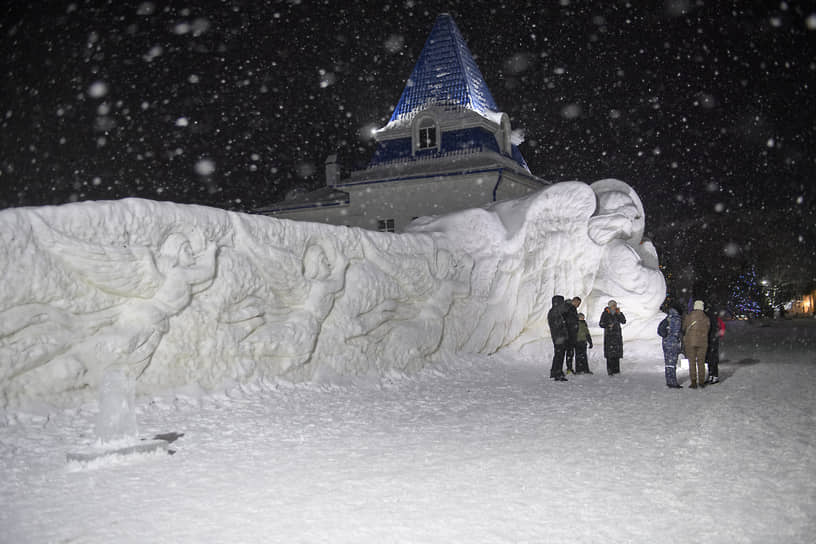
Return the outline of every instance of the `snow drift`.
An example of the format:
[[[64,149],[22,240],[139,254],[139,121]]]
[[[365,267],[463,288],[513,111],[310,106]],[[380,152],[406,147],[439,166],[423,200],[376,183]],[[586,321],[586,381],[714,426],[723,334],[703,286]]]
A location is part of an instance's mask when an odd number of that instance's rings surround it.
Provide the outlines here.
[[[547,337],[545,317],[552,295],[581,296],[588,323],[594,325],[608,299],[615,298],[627,314],[626,338],[653,337],[665,288],[653,246],[642,239],[645,216],[639,199],[630,186],[614,179],[589,184],[562,182],[524,198],[444,216],[418,219],[405,234],[399,235],[235,213],[211,208],[135,199],[0,211],[0,272],[0,390],[5,408],[34,398],[56,403],[95,391],[108,370],[119,367],[137,379],[138,393],[187,387],[210,389],[225,383],[259,379],[330,380],[337,376],[409,372],[458,352],[489,353]]]

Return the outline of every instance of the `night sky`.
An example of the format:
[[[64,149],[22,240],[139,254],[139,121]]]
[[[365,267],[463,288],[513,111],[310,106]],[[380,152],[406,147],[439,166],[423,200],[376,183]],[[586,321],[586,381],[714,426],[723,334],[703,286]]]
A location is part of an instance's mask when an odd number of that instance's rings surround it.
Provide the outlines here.
[[[527,136],[520,148],[534,174],[553,181],[615,177],[633,184],[646,205],[648,234],[654,239],[671,279],[683,276],[716,286],[752,264],[764,276],[806,284],[816,277],[816,188],[816,7],[796,2],[736,2],[678,0],[650,3],[554,1],[504,2],[334,2],[290,1],[110,2],[49,2],[46,9],[12,1],[0,11],[0,208],[133,196],[246,210],[278,200],[292,187],[323,185],[323,160],[336,151],[347,172],[365,165],[373,150],[369,129],[385,125],[439,12],[452,13],[500,107]]]

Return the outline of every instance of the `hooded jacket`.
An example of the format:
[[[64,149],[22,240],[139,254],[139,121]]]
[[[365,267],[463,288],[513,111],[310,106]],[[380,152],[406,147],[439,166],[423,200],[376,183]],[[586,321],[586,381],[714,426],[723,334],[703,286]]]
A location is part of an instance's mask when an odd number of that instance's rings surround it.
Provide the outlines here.
[[[547,314],[547,318],[553,344],[557,346],[566,345],[569,340],[569,336],[566,322],[564,318],[564,296],[557,295],[552,298],[552,307]]]
[[[594,346],[593,345],[591,335],[589,331],[588,326],[585,320],[578,320],[578,332],[576,338],[576,344],[581,344],[586,343],[590,348]]]
[[[682,317],[677,309],[673,307],[669,308],[667,317],[668,323],[668,335],[662,339],[662,348],[669,353],[679,353],[681,349],[682,337]]]
[[[573,305],[572,300],[563,302],[564,319],[566,324],[570,344],[575,344],[577,337],[579,322],[577,308]]]

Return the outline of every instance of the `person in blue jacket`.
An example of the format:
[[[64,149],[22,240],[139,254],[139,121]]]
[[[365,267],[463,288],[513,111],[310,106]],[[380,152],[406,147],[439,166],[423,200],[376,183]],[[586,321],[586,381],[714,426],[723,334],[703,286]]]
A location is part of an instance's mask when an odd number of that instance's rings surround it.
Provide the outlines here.
[[[667,313],[667,317],[662,321],[658,327],[658,333],[662,338],[662,347],[664,355],[666,384],[670,388],[683,388],[678,384],[676,374],[676,366],[678,358],[682,345],[682,317],[679,310],[675,304],[670,304]]]

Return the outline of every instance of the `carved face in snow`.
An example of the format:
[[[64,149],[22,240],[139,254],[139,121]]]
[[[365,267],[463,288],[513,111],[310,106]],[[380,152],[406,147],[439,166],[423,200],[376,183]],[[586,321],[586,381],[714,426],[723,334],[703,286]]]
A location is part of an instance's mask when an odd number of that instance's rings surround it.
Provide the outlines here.
[[[187,267],[192,266],[195,262],[195,258],[193,254],[191,246],[189,242],[184,242],[179,250],[178,259],[178,264],[183,267]]]
[[[310,245],[305,252],[303,260],[304,276],[311,280],[324,280],[329,277],[331,270],[329,262],[325,252],[319,245]]]
[[[612,213],[618,213],[624,215],[634,222],[640,218],[639,211],[629,195],[616,191],[603,193],[598,196],[598,211],[603,214]]]
[[[171,268],[175,266],[188,267],[195,263],[195,258],[188,238],[182,234],[178,233],[172,233],[167,237],[162,245],[160,252],[160,264],[163,260]]]
[[[621,238],[634,247],[641,243],[645,226],[645,213],[640,199],[632,187],[622,181],[613,179],[606,179],[595,182],[591,186],[597,197],[597,209],[591,221],[592,238],[598,243],[604,244],[614,238]]]

